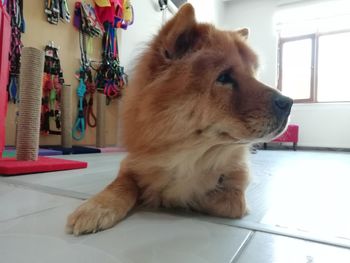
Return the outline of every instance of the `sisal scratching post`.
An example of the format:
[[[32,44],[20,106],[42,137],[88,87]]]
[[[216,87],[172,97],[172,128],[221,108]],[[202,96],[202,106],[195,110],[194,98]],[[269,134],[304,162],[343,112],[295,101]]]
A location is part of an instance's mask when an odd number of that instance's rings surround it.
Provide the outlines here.
[[[17,144],[16,159],[26,161],[37,160],[38,156],[38,152],[40,132],[40,117],[42,90],[42,85],[44,65],[44,52],[40,50],[30,47],[24,47],[21,56],[20,79],[20,85],[19,100],[20,98],[18,123]]]
[[[62,102],[61,112],[62,110],[62,132],[61,141],[62,147],[67,148],[72,148],[72,99],[72,95],[70,87],[65,85],[62,89],[61,94]]]
[[[96,147],[102,148],[106,146],[105,143],[105,132],[104,134],[105,128],[105,114],[106,98],[105,94],[101,93],[97,93],[97,118],[96,143]]]

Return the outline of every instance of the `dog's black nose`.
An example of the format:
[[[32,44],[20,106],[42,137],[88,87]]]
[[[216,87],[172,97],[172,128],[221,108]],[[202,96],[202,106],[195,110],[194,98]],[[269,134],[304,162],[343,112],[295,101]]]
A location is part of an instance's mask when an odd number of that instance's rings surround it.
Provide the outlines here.
[[[289,115],[293,102],[293,101],[291,98],[278,94],[273,98],[273,108],[278,117],[284,117]]]

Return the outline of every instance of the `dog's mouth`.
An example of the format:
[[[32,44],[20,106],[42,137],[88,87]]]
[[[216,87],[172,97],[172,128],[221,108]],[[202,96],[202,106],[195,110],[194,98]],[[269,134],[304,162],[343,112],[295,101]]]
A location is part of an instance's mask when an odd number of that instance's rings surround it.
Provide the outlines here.
[[[217,127],[216,131],[217,137],[223,141],[238,144],[245,144],[270,141],[282,134],[285,130],[289,121],[289,119],[293,102],[290,98],[277,94],[269,104],[267,104],[272,106],[257,107],[241,112],[238,116],[233,114],[233,120],[231,124]]]
[[[289,121],[289,114],[283,118],[273,118],[269,120],[263,121],[261,123],[260,128],[258,128],[254,125],[253,127],[250,127],[249,124],[247,125],[248,131],[247,136],[242,136],[246,138],[240,139],[236,138],[230,134],[230,136],[234,142],[241,143],[248,143],[261,142],[270,141],[282,134],[285,130]]]
[[[289,113],[286,117],[279,121],[275,122],[275,124],[270,126],[270,129],[268,129],[264,136],[263,136],[259,139],[263,139],[264,141],[268,141],[273,139],[277,137],[282,134],[285,130],[289,121]]]
[[[277,129],[276,128],[274,132],[272,132],[272,137],[276,137],[282,134],[285,130],[289,121],[289,114],[281,123]]]
[[[216,132],[217,137],[224,141],[236,144],[247,144],[257,142],[263,142],[271,140],[277,137],[284,132],[286,128],[289,121],[289,115],[281,119],[273,118],[269,120],[262,121],[259,128],[257,128],[256,124],[251,126],[248,122],[246,125],[246,130],[245,134],[236,134],[235,130],[225,129],[218,129]]]

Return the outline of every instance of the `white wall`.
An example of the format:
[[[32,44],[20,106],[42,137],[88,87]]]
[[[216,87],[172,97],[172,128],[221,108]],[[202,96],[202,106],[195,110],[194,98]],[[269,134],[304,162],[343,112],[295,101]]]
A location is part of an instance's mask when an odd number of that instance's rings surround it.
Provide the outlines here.
[[[162,13],[159,11],[158,0],[133,0],[132,5],[134,6],[135,18],[134,24],[129,27],[126,31],[122,30],[120,35],[121,39],[120,46],[120,58],[121,64],[125,66],[127,72],[130,72],[138,55],[142,52],[149,41],[158,31],[162,23]],[[205,0],[205,5],[203,0],[187,0],[195,7],[197,20],[201,22],[210,22],[216,24],[218,23],[223,6],[222,0]],[[169,19],[173,15],[168,11],[165,19]]]
[[[159,11],[158,0],[133,0],[132,5],[134,6],[135,18],[134,24],[129,27],[125,32],[123,29],[119,35],[121,37],[120,46],[120,60],[122,65],[124,65],[127,72],[131,72],[132,67],[135,63],[135,60],[145,47],[150,40],[158,31],[162,24],[162,13]],[[223,3],[222,0],[205,0],[205,4],[203,0],[187,0],[195,7],[197,20],[201,22],[209,22],[217,24],[223,7]],[[166,19],[169,19],[172,15],[168,10]]]
[[[162,24],[162,13],[157,10],[156,0],[133,0],[132,4],[134,8],[134,13],[135,17],[134,22],[125,32],[124,29],[121,33],[120,52],[120,60],[122,65],[125,66],[126,72],[129,73],[133,67],[136,57],[142,52],[149,41],[157,32]]]
[[[196,14],[196,18],[198,22],[212,23],[216,25],[219,23],[220,15],[221,15],[223,10],[222,9],[224,5],[222,0],[204,0],[206,1],[200,0],[188,0],[188,2],[192,4],[194,6]]]
[[[277,70],[277,38],[273,26],[273,14],[277,8],[277,4],[290,4],[291,0],[278,1],[270,0],[260,0],[242,1],[236,0],[234,1],[227,1],[223,10],[222,18],[219,22],[219,26],[228,29],[232,29],[242,27],[246,27],[250,28],[251,33],[249,41],[252,46],[257,52],[261,59],[261,71],[259,77],[262,81],[271,86],[276,86]],[[294,104],[291,116],[291,123],[299,124],[300,131],[299,136],[299,146],[322,147],[350,148],[350,103],[341,103],[335,104],[319,103],[317,104]],[[298,4],[302,1],[295,0]]]
[[[291,118],[291,123],[295,123],[299,124],[300,134],[299,133],[300,141],[300,145],[315,147],[321,147],[350,148],[350,104],[319,103],[317,104],[296,104],[293,108]]]
[[[258,54],[260,59],[260,66],[259,79],[268,85],[272,86],[276,86],[276,77],[277,57],[276,53],[277,45],[277,39],[274,33],[273,26],[273,14],[275,10],[275,0],[260,0],[255,1],[231,1],[225,2],[224,12],[221,16],[218,25],[221,28],[229,30],[246,27],[250,29],[249,43]]]

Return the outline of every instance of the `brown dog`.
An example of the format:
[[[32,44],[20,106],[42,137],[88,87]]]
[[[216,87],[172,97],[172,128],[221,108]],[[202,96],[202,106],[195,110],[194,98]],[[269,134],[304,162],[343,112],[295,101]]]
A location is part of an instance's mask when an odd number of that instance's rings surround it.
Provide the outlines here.
[[[247,186],[249,174],[246,158],[247,149],[252,142],[269,140],[281,133],[285,128],[292,105],[292,100],[283,96],[277,91],[257,81],[254,77],[258,64],[256,55],[246,44],[248,29],[233,31],[221,31],[208,24],[196,23],[193,7],[187,3],[178,11],[177,15],[161,29],[139,61],[125,97],[123,118],[124,130],[124,141],[129,154],[122,162],[118,177],[101,192],[83,204],[68,218],[67,231],[76,235],[93,232],[109,228],[125,217],[135,205],[142,204],[152,207],[183,207],[218,216],[234,218],[242,217],[246,212],[245,190]]]

